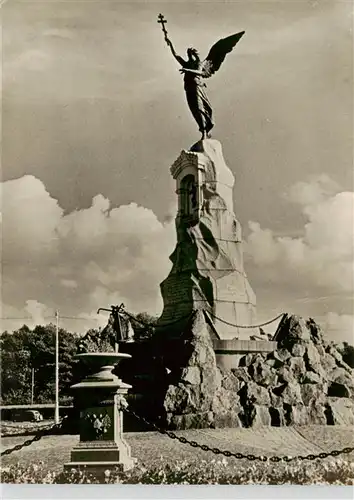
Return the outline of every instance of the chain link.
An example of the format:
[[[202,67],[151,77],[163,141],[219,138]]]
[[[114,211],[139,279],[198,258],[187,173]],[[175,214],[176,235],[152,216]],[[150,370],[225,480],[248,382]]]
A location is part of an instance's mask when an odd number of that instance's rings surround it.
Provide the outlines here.
[[[254,325],[238,325],[230,323],[218,317],[212,313],[210,311],[210,315],[215,319],[229,326],[231,326],[237,328],[242,328],[246,329],[251,328],[256,328],[260,327],[265,326],[274,322],[284,316],[287,313],[282,313],[277,316],[274,318],[266,322],[260,324]]]
[[[251,461],[260,461],[265,462],[269,461],[275,463],[277,463],[281,461],[288,462],[296,460],[308,460],[323,459],[331,456],[336,457],[341,454],[348,454],[354,452],[354,447],[346,447],[340,450],[335,450],[328,452],[322,452],[317,455],[311,454],[304,456],[300,455],[292,456],[270,456],[270,457],[259,455],[236,453],[226,450],[221,450],[218,448],[212,448],[205,444],[200,444],[195,441],[191,441],[184,437],[176,435],[174,432],[165,430],[161,428],[152,422],[149,421],[144,417],[137,414],[132,410],[127,407],[124,411],[131,414],[139,420],[152,427],[160,433],[166,435],[172,439],[176,439],[183,444],[188,444],[194,448],[199,448],[205,451],[210,451],[217,455],[221,454],[227,457],[233,457],[237,459],[245,459]]]
[[[35,432],[34,428],[28,430],[24,430],[21,432],[7,433],[6,431],[10,429],[9,427],[5,426],[2,427],[2,432],[1,436],[2,438],[15,437],[24,437],[29,436],[35,434]],[[49,429],[53,427],[53,424],[48,424],[50,425],[41,426],[38,430],[37,432],[41,432],[40,431]]]
[[[134,321],[138,323],[142,326],[149,327],[156,329],[162,328],[164,329],[168,327],[176,324],[183,321],[184,320],[190,319],[193,313],[189,313],[188,315],[183,316],[172,322],[166,323],[164,323],[160,325],[154,325],[136,318],[135,316],[125,310],[122,310],[122,314],[124,314]]]
[[[24,447],[30,446],[33,442],[39,441],[42,437],[49,434],[55,429],[59,429],[61,428],[64,421],[69,416],[64,416],[58,424],[51,424],[50,426],[46,426],[38,431],[33,438],[25,441],[24,443],[16,445],[13,447],[5,450],[1,452],[0,456],[3,456],[8,455],[14,452],[19,451]],[[10,436],[5,436],[8,437],[13,437],[17,435],[13,434]]]
[[[216,447],[212,448],[205,444],[200,444],[193,440],[189,440],[185,437],[176,435],[173,431],[168,431],[161,428],[157,425],[143,417],[137,414],[131,409],[126,408],[122,410],[131,414],[139,420],[152,427],[160,433],[166,435],[172,439],[176,439],[183,444],[187,444],[194,448],[199,448],[205,451],[210,451],[217,455],[221,454],[227,457],[233,457],[237,459],[245,459],[251,461],[260,461],[265,462],[269,461],[275,463],[282,461],[288,462],[296,460],[308,460],[323,459],[331,456],[336,457],[342,454],[348,454],[354,452],[354,447],[346,447],[340,450],[333,450],[329,452],[322,452],[317,455],[311,454],[304,456],[300,455],[292,456],[270,456],[270,457],[259,455],[236,453],[226,450],[221,450]],[[29,446],[34,442],[38,441],[44,436],[49,434],[55,429],[60,429],[67,416],[65,416],[59,424],[54,424],[38,431],[33,438],[11,448],[5,450],[1,452],[0,456],[4,456],[20,450],[25,447]]]
[[[152,325],[139,319],[139,320],[133,315],[125,310],[121,311],[131,319],[135,321],[141,325],[147,327],[151,327],[155,329],[164,328],[178,323],[191,317],[193,313],[189,313],[189,314],[178,319],[172,322],[159,325]],[[227,325],[237,328],[256,328],[268,325],[285,316],[287,313],[281,313],[274,318],[266,322],[260,324],[254,325],[239,325],[230,323],[220,318],[209,311],[207,312],[215,319]]]

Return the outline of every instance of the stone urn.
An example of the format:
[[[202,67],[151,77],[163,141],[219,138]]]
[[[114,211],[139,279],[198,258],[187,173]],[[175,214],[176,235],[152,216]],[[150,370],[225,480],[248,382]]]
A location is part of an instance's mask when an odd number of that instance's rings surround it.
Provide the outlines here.
[[[125,396],[131,387],[111,372],[122,359],[132,358],[129,354],[114,352],[90,352],[76,355],[75,358],[83,360],[87,368],[87,375],[81,382],[71,386],[80,414],[79,426],[80,434],[80,442],[71,452],[71,461],[63,466],[66,470],[84,468],[89,472],[99,475],[108,469],[128,470],[134,466],[136,459],[131,457],[131,449],[123,437],[123,410],[127,405]]]

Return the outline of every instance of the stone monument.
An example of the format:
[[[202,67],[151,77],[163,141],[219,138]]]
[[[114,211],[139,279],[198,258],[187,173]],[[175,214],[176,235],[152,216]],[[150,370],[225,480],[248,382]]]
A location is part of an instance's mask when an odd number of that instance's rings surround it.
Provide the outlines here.
[[[245,273],[243,263],[241,227],[234,214],[233,205],[233,195],[234,177],[224,160],[220,142],[211,138],[211,131],[214,125],[211,105],[207,96],[204,81],[218,71],[226,57],[244,35],[243,31],[221,39],[212,46],[205,60],[201,60],[198,51],[194,48],[187,48],[187,60],[177,54],[165,28],[166,20],[161,13],[157,19],[161,25],[165,40],[173,56],[181,66],[180,72],[184,75],[184,87],[188,105],[202,135],[201,139],[188,150],[183,150],[171,168],[171,174],[176,181],[178,200],[178,213],[176,218],[177,246],[170,258],[173,264],[172,270],[167,278],[161,285],[164,308],[158,324],[161,329],[165,324],[171,334],[170,324],[176,323],[175,332],[182,331],[186,326],[186,319],[194,311],[202,309],[209,324],[215,340],[249,339],[250,335],[259,333],[256,329],[241,329],[234,325],[245,325],[249,327],[256,323],[256,298]]]
[[[244,271],[241,226],[235,216],[233,206],[233,195],[234,177],[224,160],[220,142],[212,139],[198,141],[189,151],[183,150],[171,168],[171,173],[176,181],[178,200],[178,211],[176,219],[177,242],[176,247],[170,258],[173,264],[170,274],[161,285],[164,308],[158,324],[160,328],[182,319],[178,329],[183,328],[183,320],[196,309],[203,309],[207,313],[216,339],[227,340],[235,339],[248,340],[250,335],[258,333],[257,329],[250,328],[242,329],[231,325],[256,325],[256,298]]]
[[[302,318],[282,313],[270,322],[282,318],[274,336],[269,337],[256,326],[256,300],[244,270],[243,261],[241,228],[233,209],[233,195],[234,177],[224,160],[220,142],[211,138],[210,132],[213,126],[212,110],[201,79],[207,78],[217,70],[244,32],[220,40],[212,47],[207,58],[201,63],[197,50],[189,48],[187,61],[177,55],[167,35],[164,16],[160,15],[159,20],[167,43],[175,59],[181,64],[188,105],[202,135],[202,139],[187,150],[183,150],[171,168],[172,175],[176,182],[178,199],[178,212],[176,218],[177,244],[171,256],[172,269],[161,285],[164,308],[157,324],[157,331],[150,341],[155,353],[166,370],[164,378],[160,373],[149,386],[155,394],[154,405],[159,425],[177,429],[212,427],[247,427],[264,425],[353,424],[354,392],[353,371],[336,348],[325,344],[319,326],[311,319],[305,322]]]

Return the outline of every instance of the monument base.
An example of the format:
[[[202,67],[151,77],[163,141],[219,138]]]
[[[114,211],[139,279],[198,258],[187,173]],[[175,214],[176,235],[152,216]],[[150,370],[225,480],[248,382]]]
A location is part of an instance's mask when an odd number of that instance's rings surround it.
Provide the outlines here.
[[[135,466],[137,459],[132,457],[125,457],[123,459],[118,449],[117,451],[117,455],[115,460],[107,460],[107,458],[114,458],[111,454],[111,450],[107,450],[103,448],[98,452],[102,452],[96,455],[96,461],[92,460],[71,461],[71,462],[64,464],[64,470],[69,471],[73,469],[86,470],[86,471],[95,475],[99,475],[103,474],[107,470],[113,471],[114,470],[119,470],[120,472],[124,472],[130,470]],[[95,454],[91,454],[91,458],[93,458]],[[106,460],[101,460],[102,457],[106,458]]]
[[[115,466],[119,466],[123,470],[127,470],[135,464],[136,459],[130,456],[130,448],[123,438],[119,441],[111,441],[80,442],[71,452],[71,462],[67,464],[67,467],[74,467],[73,464],[90,465],[97,462],[97,463],[101,462],[105,464],[109,462]]]
[[[217,366],[222,369],[232,370],[239,367],[239,363],[242,357],[250,353],[254,354],[259,353],[266,354],[275,351],[277,347],[277,342],[264,340],[259,341],[243,340],[213,340],[213,345],[215,353]]]
[[[130,447],[123,437],[123,410],[128,405],[124,397],[131,386],[122,382],[117,376],[112,373],[115,364],[121,359],[130,358],[130,354],[120,353],[84,353],[76,356],[82,358],[91,365],[90,375],[81,382],[72,386],[76,393],[76,400],[80,413],[79,427],[80,431],[80,442],[71,452],[71,461],[64,465],[64,470],[83,469],[100,477],[107,469],[125,471],[130,469],[136,464],[136,459],[132,457]]]

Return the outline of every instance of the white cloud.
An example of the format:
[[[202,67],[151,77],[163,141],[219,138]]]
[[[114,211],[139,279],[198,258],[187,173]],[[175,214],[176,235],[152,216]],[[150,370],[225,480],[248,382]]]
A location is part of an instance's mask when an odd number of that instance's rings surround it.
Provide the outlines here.
[[[26,49],[14,59],[10,60],[4,60],[3,71],[3,75],[5,83],[16,83],[18,77],[27,72],[42,72],[46,71],[50,68],[51,60],[50,56],[45,51],[37,49]]]
[[[46,324],[50,321],[53,317],[55,313],[54,313],[53,309],[49,308],[44,304],[41,303],[36,300],[27,300],[24,310],[30,315],[31,319],[30,321],[26,321],[27,325],[33,327],[36,325],[41,325]]]
[[[306,207],[310,207],[315,206],[336,194],[340,190],[340,186],[326,174],[321,174],[316,178],[309,182],[298,182],[291,187],[285,197],[289,200],[301,206],[306,212]]]
[[[112,208],[110,201],[99,193],[88,208],[65,213],[40,180],[32,176],[25,177],[3,183],[1,191],[3,219],[3,297],[5,304],[2,315],[8,317],[29,317],[41,323],[59,308],[62,327],[81,332],[105,324],[108,317],[104,314],[97,315],[97,309],[123,302],[128,310],[135,312],[142,311],[159,314],[162,305],[159,284],[168,274],[171,265],[168,259],[175,245],[175,231],[173,217],[166,217],[166,223],[160,222],[152,211],[133,203]],[[270,229],[264,229],[256,222],[249,222],[251,233],[245,245],[253,275],[251,283],[258,297],[259,318],[268,319],[283,310],[325,320],[325,327],[332,338],[348,339],[351,323],[348,298],[353,294],[353,192],[338,192],[338,187],[329,178],[322,176],[310,182],[297,184],[289,190],[288,199],[300,207],[305,221],[302,237],[279,237]],[[16,328],[29,321],[15,320],[11,327]],[[81,318],[72,321],[64,316]],[[10,329],[10,324],[6,322],[3,327]]]
[[[249,222],[251,233],[248,238],[246,247],[254,265],[262,269],[262,273],[267,280],[274,283],[288,283],[291,287],[311,289],[314,296],[318,294],[322,295],[324,290],[330,293],[352,293],[354,284],[353,237],[353,218],[354,192],[346,192],[334,193],[335,185],[329,178],[322,176],[307,183],[301,182],[292,187],[289,193],[289,200],[298,203],[306,220],[302,236],[296,238],[276,236],[271,229],[264,229],[256,222]]]
[[[65,39],[70,39],[70,40],[74,38],[74,34],[73,30],[62,28],[61,29],[51,28],[52,29],[48,29],[43,32],[43,36],[49,37],[53,37]]]
[[[15,263],[20,264],[27,261],[27,256],[37,259],[47,258],[47,251],[52,251],[54,243],[57,237],[56,232],[57,224],[63,213],[56,200],[50,197],[43,184],[33,176],[28,175],[19,179],[3,182],[0,192],[0,205],[2,209],[3,233],[3,258],[6,264]]]
[[[74,280],[67,279],[63,279],[59,282],[64,286],[70,288],[77,288],[77,282]]]
[[[294,237],[277,235],[272,229],[264,228],[257,222],[249,222],[251,232],[245,244],[247,261],[246,270],[250,271],[251,283],[256,292],[259,317],[267,319],[274,313],[284,311],[290,314],[299,314],[305,317],[312,317],[323,325],[326,337],[330,340],[349,340],[353,308],[354,272],[353,210],[354,192],[340,192],[339,186],[327,176],[322,175],[307,182],[300,182],[291,187],[285,198],[299,206],[304,222],[301,234]]]
[[[354,345],[354,315],[343,314],[339,314],[335,312],[329,312],[325,317],[323,324],[324,331],[328,333],[328,336],[332,336],[331,334],[335,331],[335,336],[341,339],[346,341],[352,345]]]
[[[112,208],[109,200],[100,195],[95,196],[90,207],[65,214],[56,200],[51,197],[40,180],[32,176],[26,176],[22,178],[2,183],[3,243],[4,282],[3,291],[4,301],[19,311],[27,301],[26,311],[32,315],[36,314],[39,319],[44,315],[46,303],[51,310],[61,307],[63,315],[78,316],[88,320],[80,322],[80,328],[96,326],[92,324],[102,321],[95,317],[98,307],[106,307],[123,301],[127,308],[136,312],[145,310],[155,314],[161,311],[159,284],[168,274],[170,267],[168,257],[174,248],[175,234],[173,221],[162,224],[152,211],[133,203]]]

